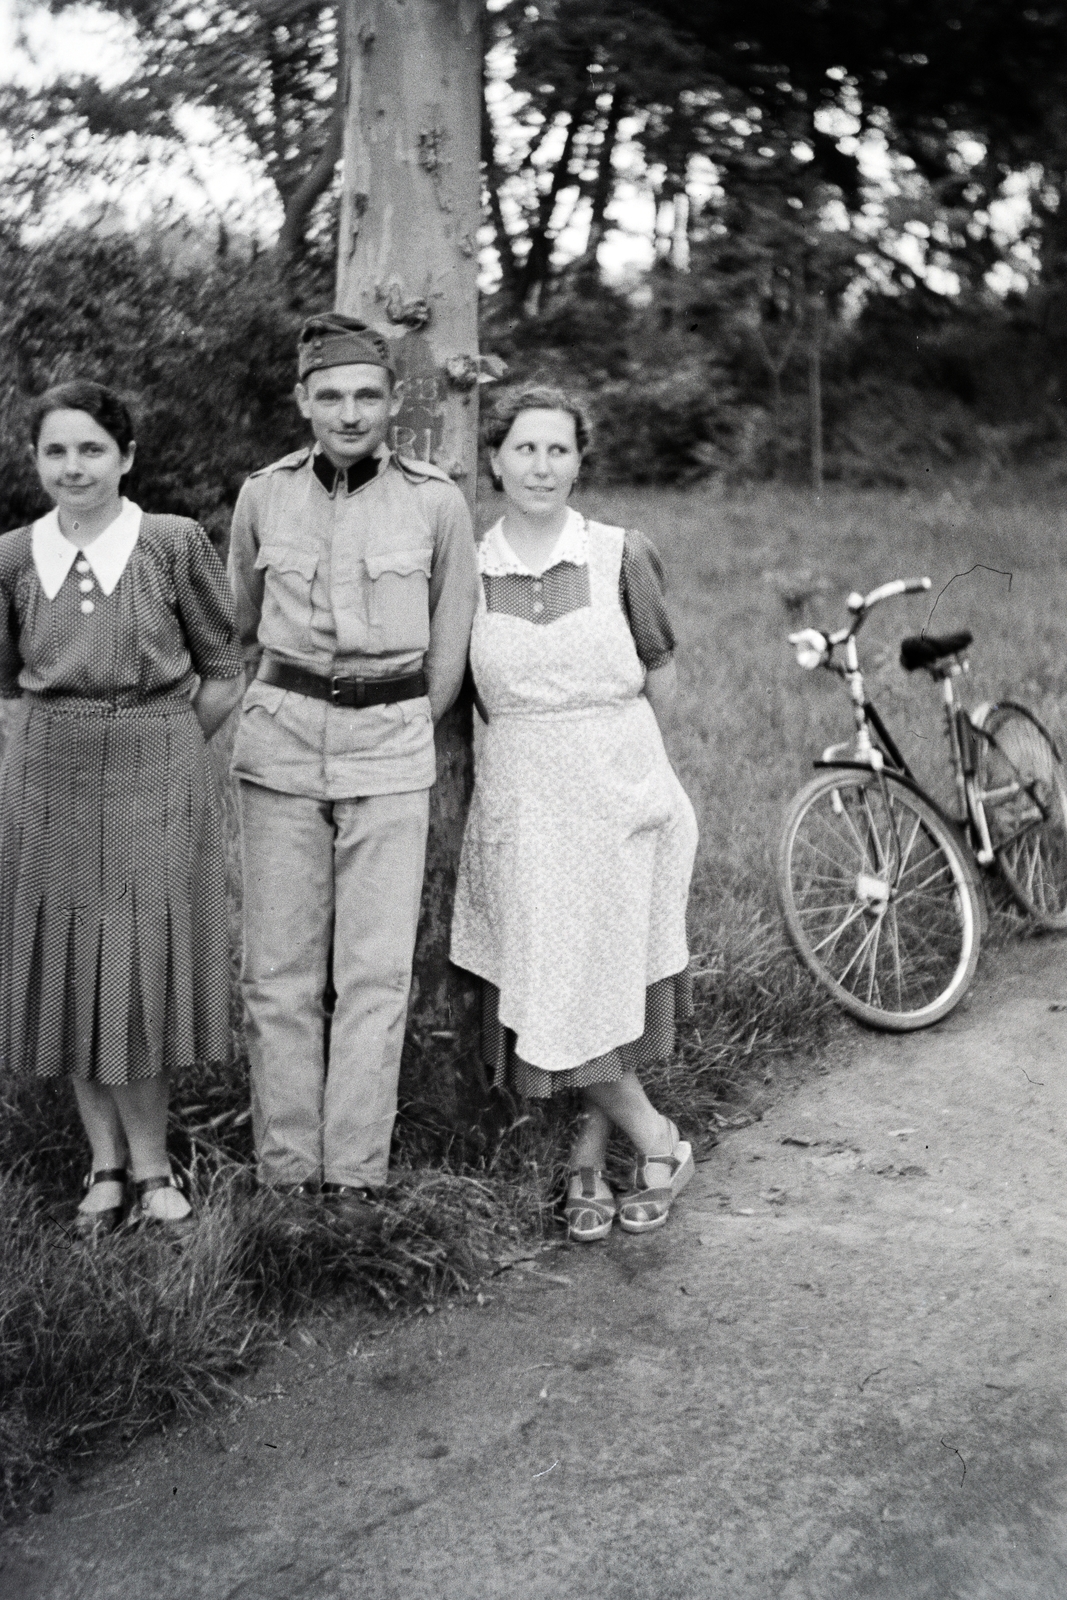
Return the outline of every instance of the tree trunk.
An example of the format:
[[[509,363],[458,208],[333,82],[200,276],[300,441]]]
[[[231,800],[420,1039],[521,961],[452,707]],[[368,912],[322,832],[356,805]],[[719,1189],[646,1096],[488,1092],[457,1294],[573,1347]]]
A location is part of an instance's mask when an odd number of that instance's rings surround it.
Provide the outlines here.
[[[514,299],[518,277],[518,266],[511,238],[505,223],[500,194],[505,179],[497,159],[495,135],[489,110],[485,97],[483,80],[481,114],[481,147],[490,218],[493,226],[503,289],[510,301]]]
[[[611,199],[614,188],[613,157],[617,141],[619,125],[627,103],[625,91],[615,86],[604,127],[597,159],[597,174],[591,198],[591,211],[589,232],[583,256],[577,266],[577,274],[587,280],[595,280],[598,269],[598,251],[607,231],[606,208]]]
[[[817,496],[822,494],[824,475],[823,415],[822,394],[822,348],[825,314],[824,297],[817,293],[810,302],[809,369],[809,393],[812,489]]]
[[[527,315],[536,315],[544,286],[550,274],[552,249],[555,237],[550,230],[559,194],[571,178],[571,164],[578,135],[588,102],[588,96],[583,92],[578,97],[570,112],[568,127],[560,157],[553,171],[549,187],[541,199],[520,278],[520,293]]]
[[[479,0],[346,0],[346,107],[337,291],[338,309],[366,320],[392,340],[406,395],[392,441],[400,453],[432,461],[451,473],[474,509],[477,473],[478,356],[477,351],[477,232],[480,218],[481,38]],[[434,1122],[461,1128],[471,1117],[473,995],[448,965],[448,938],[455,874],[471,779],[470,704],[452,712],[437,730],[438,781],[432,793],[430,836],[409,1021],[401,1102],[429,1105]]]

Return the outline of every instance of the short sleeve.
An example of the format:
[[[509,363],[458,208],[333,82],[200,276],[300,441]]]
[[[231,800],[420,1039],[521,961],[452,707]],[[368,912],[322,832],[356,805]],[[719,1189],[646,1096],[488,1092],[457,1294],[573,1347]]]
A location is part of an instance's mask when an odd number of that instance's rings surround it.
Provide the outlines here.
[[[182,552],[175,564],[175,579],[178,613],[194,669],[202,679],[228,679],[236,677],[242,670],[242,657],[238,646],[234,602],[222,562],[204,529],[189,522]]]
[[[643,534],[628,530],[625,534],[620,575],[620,597],[634,640],[638,656],[648,670],[656,670],[671,661],[676,645],[676,639],[664,598],[666,582],[662,561],[654,545]]]
[[[18,679],[23,664],[19,647],[20,624],[15,597],[18,570],[14,561],[7,559],[0,565],[0,699],[20,698],[22,692]],[[4,550],[5,557],[10,557],[9,547]],[[6,535],[9,540],[14,535]]]

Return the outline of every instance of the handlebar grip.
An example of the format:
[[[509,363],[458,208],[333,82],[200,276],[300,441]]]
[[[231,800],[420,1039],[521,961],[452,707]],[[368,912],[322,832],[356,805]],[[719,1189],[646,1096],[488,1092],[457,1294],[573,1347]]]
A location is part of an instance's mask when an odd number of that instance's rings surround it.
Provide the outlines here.
[[[915,579],[903,579],[893,580],[877,587],[865,596],[857,594],[850,595],[847,602],[849,609],[855,613],[865,613],[876,605],[888,599],[905,594],[922,592],[931,588],[931,579],[924,577]]]

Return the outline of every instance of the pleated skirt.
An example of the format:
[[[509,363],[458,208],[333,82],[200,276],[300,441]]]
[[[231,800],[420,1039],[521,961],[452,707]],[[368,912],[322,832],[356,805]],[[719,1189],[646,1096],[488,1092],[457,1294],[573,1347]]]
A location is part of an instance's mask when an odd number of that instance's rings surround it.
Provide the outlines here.
[[[114,1086],[174,1073],[197,1061],[223,1061],[229,1055],[229,959],[225,876],[218,789],[199,724],[188,700],[169,698],[123,707],[72,697],[53,700],[26,695],[13,716],[0,773],[0,1067],[45,1078],[67,1076]]]

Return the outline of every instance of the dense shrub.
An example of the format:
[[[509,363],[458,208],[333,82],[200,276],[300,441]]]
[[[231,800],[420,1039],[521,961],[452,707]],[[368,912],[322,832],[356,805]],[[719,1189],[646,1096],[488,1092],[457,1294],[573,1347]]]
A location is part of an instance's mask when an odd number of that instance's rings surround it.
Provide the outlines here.
[[[332,288],[320,268],[294,295],[280,289],[271,261],[249,253],[213,254],[195,234],[161,231],[138,236],[72,229],[47,243],[29,246],[0,238],[0,528],[16,526],[44,509],[22,429],[25,401],[53,381],[79,373],[109,381],[131,399],[139,422],[139,453],[128,491],[149,507],[195,515],[220,537],[244,474],[301,442],[305,431],[291,400],[294,335],[307,306],[328,303]],[[551,381],[583,391],[600,426],[591,475],[616,482],[683,483],[702,476],[805,478],[811,449],[807,357],[803,336],[795,338],[774,405],[772,379],[752,317],[724,300],[714,280],[656,271],[634,292],[564,278],[534,316],[518,316],[496,295],[483,305],[482,345],[508,363],[508,382]],[[822,368],[826,477],[863,484],[912,482],[930,470],[970,459],[1001,467],[1060,450],[1067,430],[1067,308],[1052,290],[1011,302],[953,302],[917,289],[908,296],[872,298],[858,319],[830,321]],[[781,327],[766,331],[771,348],[788,343]]]
[[[0,239],[0,280],[4,289],[0,314],[0,529],[20,525],[45,508],[26,446],[24,420],[25,401],[52,383],[78,374],[111,384],[131,402],[138,428],[138,455],[127,486],[131,497],[153,509],[196,516],[217,536],[223,534],[239,485],[247,472],[300,443],[304,431],[291,399],[295,337],[301,314],[286,303],[266,259],[210,257],[189,237],[163,234],[143,238],[72,230],[44,246],[28,247]]]

